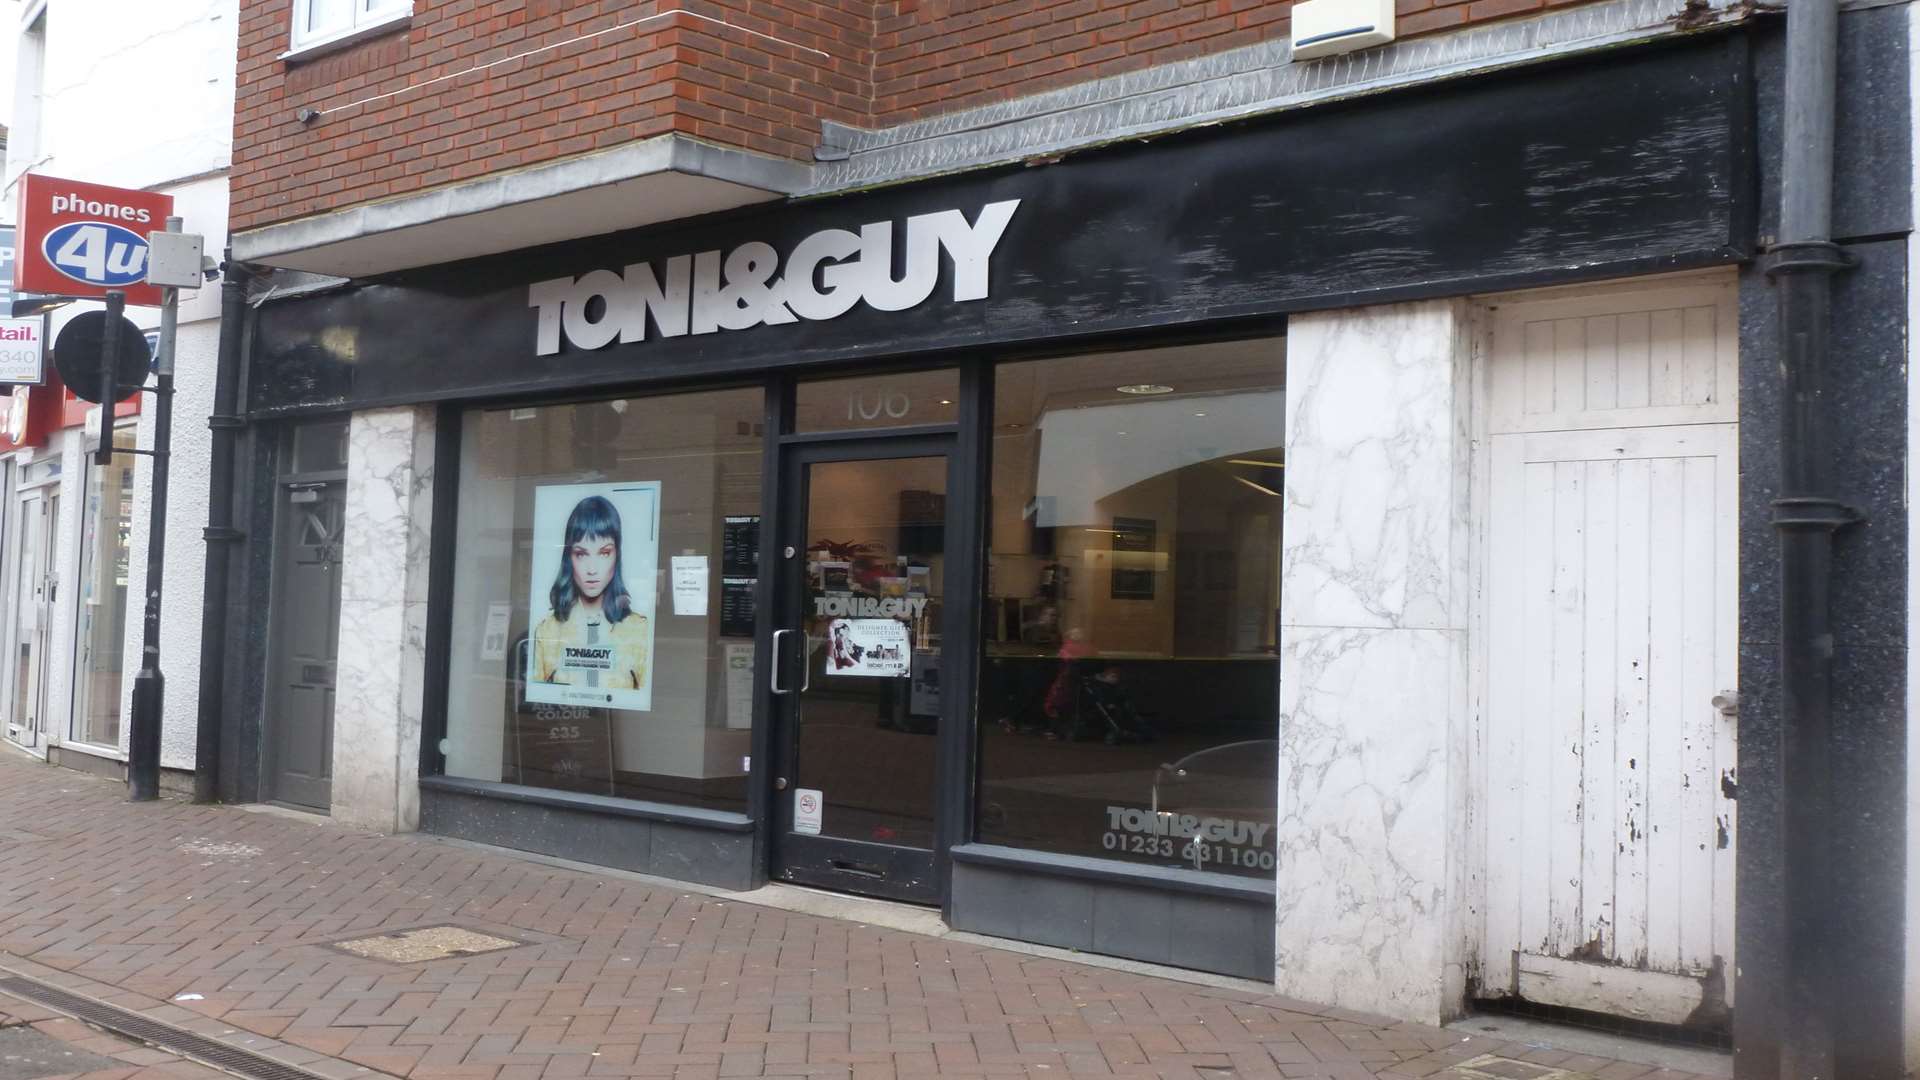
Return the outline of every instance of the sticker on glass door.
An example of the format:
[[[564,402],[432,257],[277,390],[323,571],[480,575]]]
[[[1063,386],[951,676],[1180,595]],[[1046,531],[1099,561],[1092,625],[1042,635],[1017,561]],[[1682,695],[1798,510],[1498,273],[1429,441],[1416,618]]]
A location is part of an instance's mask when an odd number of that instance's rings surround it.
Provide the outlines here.
[[[828,673],[833,675],[902,678],[908,675],[912,650],[907,625],[895,619],[834,619],[828,625],[829,652],[826,667]]]
[[[817,836],[822,831],[823,801],[822,792],[815,789],[796,789],[794,796],[793,832]]]

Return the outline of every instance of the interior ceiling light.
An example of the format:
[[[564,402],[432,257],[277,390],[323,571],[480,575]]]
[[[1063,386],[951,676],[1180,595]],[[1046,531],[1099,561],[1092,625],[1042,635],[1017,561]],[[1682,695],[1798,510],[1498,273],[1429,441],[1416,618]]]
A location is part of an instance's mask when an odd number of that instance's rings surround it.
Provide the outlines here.
[[[1122,393],[1137,395],[1159,395],[1173,392],[1173,387],[1167,385],[1154,383],[1137,383],[1117,386],[1115,390]]]
[[[1269,496],[1276,497],[1282,497],[1281,493],[1263,485],[1259,484],[1240,476],[1232,476],[1231,478],[1250,488]]]

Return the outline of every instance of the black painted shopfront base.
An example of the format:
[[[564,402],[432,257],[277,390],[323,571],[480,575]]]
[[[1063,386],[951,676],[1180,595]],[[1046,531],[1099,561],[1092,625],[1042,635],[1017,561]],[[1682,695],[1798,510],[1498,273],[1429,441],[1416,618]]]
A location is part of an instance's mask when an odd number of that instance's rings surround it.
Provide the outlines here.
[[[988,845],[966,845],[953,850],[951,926],[958,930],[1268,982],[1274,975],[1274,884],[1216,874],[1117,866],[1105,860],[1050,855]]]
[[[730,890],[754,888],[752,823],[744,815],[670,808],[653,809],[634,802],[440,777],[422,778],[420,828],[423,832]]]

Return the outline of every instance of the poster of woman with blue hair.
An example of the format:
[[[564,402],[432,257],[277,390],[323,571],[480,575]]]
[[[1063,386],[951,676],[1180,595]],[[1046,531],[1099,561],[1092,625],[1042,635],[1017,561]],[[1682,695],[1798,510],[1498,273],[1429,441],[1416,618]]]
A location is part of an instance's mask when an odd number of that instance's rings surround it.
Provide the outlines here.
[[[526,688],[527,701],[649,712],[658,555],[660,483],[650,481],[619,484],[558,485],[537,487],[534,493],[534,554],[530,592],[531,653]]]

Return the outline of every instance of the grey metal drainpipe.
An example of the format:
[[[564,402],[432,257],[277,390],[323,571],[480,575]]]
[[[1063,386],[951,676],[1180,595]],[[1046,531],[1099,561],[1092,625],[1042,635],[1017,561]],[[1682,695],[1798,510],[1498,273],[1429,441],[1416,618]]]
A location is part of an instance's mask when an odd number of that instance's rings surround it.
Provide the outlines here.
[[[1858,512],[1837,499],[1832,488],[1825,376],[1830,357],[1832,277],[1851,263],[1831,238],[1838,19],[1838,0],[1792,0],[1788,5],[1779,240],[1769,251],[1766,271],[1778,290],[1785,397],[1781,425],[1781,484],[1772,519],[1780,540],[1782,587],[1781,619],[1782,757],[1786,939],[1779,1070],[1781,1080],[1833,1080],[1836,1076],[1830,903],[1834,880],[1828,852],[1836,830],[1832,815],[1831,718],[1832,638],[1830,590],[1834,533],[1859,519]]]
[[[228,588],[232,549],[243,534],[233,528],[233,485],[237,433],[246,421],[235,413],[246,320],[252,315],[245,300],[249,275],[244,267],[233,261],[230,248],[224,265],[214,401],[209,423],[211,433],[209,516],[204,535],[207,546],[203,594],[194,791],[194,802],[207,803],[217,801],[224,697]]]

